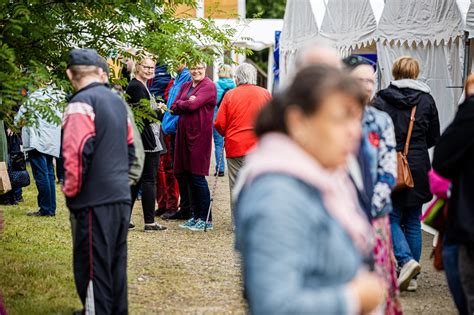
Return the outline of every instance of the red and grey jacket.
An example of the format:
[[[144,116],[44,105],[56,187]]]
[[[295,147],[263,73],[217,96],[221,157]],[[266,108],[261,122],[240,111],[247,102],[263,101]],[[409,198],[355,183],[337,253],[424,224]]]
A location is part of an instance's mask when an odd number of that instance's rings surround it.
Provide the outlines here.
[[[135,155],[133,143],[133,132],[131,123],[127,116],[127,112],[122,99],[101,83],[95,82],[85,87],[72,96],[63,116],[63,129],[62,152],[64,158],[65,178],[63,191],[67,198],[67,204],[70,209],[78,209],[113,203],[131,201],[130,190],[128,183],[128,172]]]

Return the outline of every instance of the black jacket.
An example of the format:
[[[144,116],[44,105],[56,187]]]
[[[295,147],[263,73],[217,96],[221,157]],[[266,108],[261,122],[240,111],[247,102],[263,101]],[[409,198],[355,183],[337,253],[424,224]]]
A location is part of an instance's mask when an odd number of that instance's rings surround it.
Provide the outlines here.
[[[440,128],[438,114],[434,99],[427,91],[428,87],[422,91],[423,84],[417,81],[411,80],[403,80],[406,82],[413,82],[413,88],[406,87],[400,88],[392,84],[385,89],[378,92],[373,102],[375,107],[389,114],[393,121],[395,129],[397,147],[397,151],[403,151],[408,131],[411,112],[413,106],[417,106],[413,131],[408,154],[408,160],[413,177],[415,186],[414,188],[392,193],[392,200],[395,208],[421,207],[423,203],[430,201],[432,197],[429,187],[428,176],[428,172],[430,168],[430,162],[428,149],[434,146],[440,134]]]
[[[90,84],[79,91],[70,99],[69,104],[64,113],[63,122],[62,154],[64,159],[65,179],[63,190],[65,194],[68,207],[73,210],[122,202],[131,203],[130,188],[128,182],[128,172],[135,155],[132,127],[128,119],[126,108],[121,98],[104,85],[96,82]]]
[[[474,97],[470,97],[460,106],[453,122],[446,130],[439,140],[434,152],[433,166],[434,170],[442,176],[452,180],[452,188],[449,203],[447,232],[446,233],[448,241],[452,243],[469,243],[474,244]]]
[[[150,95],[146,87],[141,82],[134,78],[130,82],[126,89],[126,93],[129,97],[128,101],[131,107],[137,106],[140,102],[140,100],[145,99],[150,100]],[[144,150],[147,151],[151,151],[156,149],[157,145],[157,140],[150,125],[150,121],[143,119],[144,126],[141,134]],[[157,118],[160,119],[160,117]]]

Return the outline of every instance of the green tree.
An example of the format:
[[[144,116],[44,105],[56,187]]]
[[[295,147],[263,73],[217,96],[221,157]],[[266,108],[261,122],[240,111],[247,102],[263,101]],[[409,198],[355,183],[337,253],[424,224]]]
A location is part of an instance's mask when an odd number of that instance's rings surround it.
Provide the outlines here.
[[[193,19],[178,18],[176,14],[177,6],[183,4],[196,7],[196,0],[140,0],[136,1],[116,0],[55,1],[51,0],[0,0],[0,118],[11,124],[15,113],[14,109],[23,99],[21,89],[32,91],[46,82],[53,82],[67,91],[71,91],[71,87],[66,79],[65,72],[68,52],[74,47],[95,48],[102,56],[107,56],[121,47],[128,45],[145,50],[157,56],[159,61],[169,65],[171,69],[181,63],[193,64],[198,60],[211,61],[218,55],[227,50],[236,50],[231,39],[235,33],[234,29],[216,26],[212,19]]]
[[[259,16],[262,18],[266,18],[283,19],[286,5],[286,0],[246,0],[246,5],[247,17]]]
[[[286,4],[286,0],[246,0],[246,16],[249,18],[256,16],[262,18],[283,19],[285,11]],[[253,52],[248,58],[250,59],[264,71],[266,72],[268,67],[268,54],[274,52],[269,52],[266,48],[265,50]]]

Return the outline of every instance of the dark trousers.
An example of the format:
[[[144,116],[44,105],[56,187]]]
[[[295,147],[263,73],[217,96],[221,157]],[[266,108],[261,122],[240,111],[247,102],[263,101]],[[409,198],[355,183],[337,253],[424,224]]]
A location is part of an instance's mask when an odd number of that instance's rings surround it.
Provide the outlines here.
[[[64,166],[64,160],[62,156],[62,154],[60,154],[60,157],[56,158],[56,177],[59,183],[60,182],[64,182],[64,173],[65,175]]]
[[[447,281],[450,291],[456,306],[458,310],[459,314],[467,314],[467,305],[466,300],[463,289],[461,283],[459,273],[459,246],[456,244],[452,245],[445,242],[443,244],[442,253],[443,263]]]
[[[86,209],[73,210],[75,222],[73,260],[74,274],[77,292],[86,310],[95,309],[95,314],[128,314],[127,279],[127,240],[130,212],[130,203],[115,203]]]
[[[134,203],[138,195],[138,192],[141,186],[142,192],[142,203],[143,213],[145,224],[149,224],[154,223],[155,215],[155,208],[157,177],[157,173],[160,161],[160,154],[157,152],[150,153],[145,151],[144,169],[141,178],[137,184],[131,188],[132,202],[131,206],[133,210]]]
[[[168,209],[169,210],[176,211],[178,208],[179,191],[179,187],[173,171],[174,161],[174,136],[170,135],[166,135],[164,138],[165,146],[166,144],[167,153],[161,156],[160,167],[159,166],[157,185],[157,198],[158,208]]]
[[[205,221],[207,218],[207,214],[209,209],[210,201],[210,193],[207,181],[205,176],[198,175],[194,175],[190,173],[184,173],[180,174],[175,175],[178,181],[180,189],[181,198],[185,198],[181,204],[182,207],[189,204],[189,208],[191,209],[194,219],[200,219]],[[209,221],[212,221],[212,212],[209,217]]]
[[[56,207],[55,175],[54,172],[53,156],[42,153],[36,150],[33,150],[28,152],[33,175],[38,192],[37,200],[40,211],[43,214],[55,215]]]
[[[468,308],[468,314],[474,314],[474,244],[460,244],[459,247],[459,272],[461,281],[467,302]]]

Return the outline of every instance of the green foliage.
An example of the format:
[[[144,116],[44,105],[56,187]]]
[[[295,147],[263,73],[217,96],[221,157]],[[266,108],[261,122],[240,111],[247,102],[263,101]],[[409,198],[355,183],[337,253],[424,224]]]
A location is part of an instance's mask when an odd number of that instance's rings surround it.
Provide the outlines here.
[[[196,6],[195,0],[146,0],[130,1],[122,0],[76,1],[20,0],[1,0],[0,5],[0,119],[5,119],[8,126],[12,125],[15,109],[24,99],[20,92],[23,88],[31,92],[51,81],[67,92],[72,92],[72,88],[66,79],[65,72],[68,52],[74,47],[95,48],[103,57],[127,47],[140,48],[158,57],[158,61],[169,65],[171,70],[181,63],[186,63],[190,65],[202,60],[209,62],[224,51],[236,50],[231,39],[236,30],[223,27],[217,27],[213,21],[206,19],[196,21],[175,17],[177,6],[181,4]]]
[[[286,5],[286,0],[246,0],[247,17],[251,17],[258,16],[262,18],[266,18],[283,19]]]

